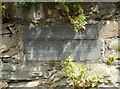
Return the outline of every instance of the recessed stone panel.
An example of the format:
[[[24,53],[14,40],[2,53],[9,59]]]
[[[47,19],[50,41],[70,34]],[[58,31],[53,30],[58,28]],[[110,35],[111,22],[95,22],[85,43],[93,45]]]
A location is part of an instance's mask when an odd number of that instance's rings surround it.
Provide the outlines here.
[[[59,40],[74,39],[97,39],[98,35],[98,30],[96,25],[87,25],[85,31],[75,32],[73,27],[64,26],[62,25],[63,26],[58,26],[42,27],[38,27],[32,28],[30,29],[26,27],[24,31],[24,39],[27,40],[25,39],[40,40]]]
[[[25,29],[24,32],[24,47],[25,55],[27,60],[42,61],[46,61],[51,60],[53,59],[58,61],[66,59],[67,56],[70,55],[76,60],[87,61],[97,61],[101,56],[101,45],[99,41],[97,39],[98,34],[97,33],[97,26],[93,25],[87,25],[86,28],[86,30],[82,32],[74,32],[74,29],[71,27],[60,26],[58,27],[54,26],[50,27],[38,27],[30,29]]]

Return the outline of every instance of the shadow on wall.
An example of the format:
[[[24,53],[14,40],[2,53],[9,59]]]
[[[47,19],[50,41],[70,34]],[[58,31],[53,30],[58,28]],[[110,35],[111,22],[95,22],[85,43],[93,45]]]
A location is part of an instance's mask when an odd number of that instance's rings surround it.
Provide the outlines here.
[[[64,59],[69,55],[70,55],[76,60],[87,61],[92,60],[94,61],[99,59],[100,57],[101,52],[100,45],[99,41],[97,40],[98,36],[98,31],[97,26],[93,25],[88,25],[86,26],[86,30],[82,32],[74,32],[73,27],[67,26],[69,27],[62,25],[64,26],[59,26],[41,27],[37,27],[29,29],[30,28],[26,27],[23,33],[24,33],[24,46],[26,58],[27,60],[31,60],[42,61],[54,59],[60,61],[58,60]]]

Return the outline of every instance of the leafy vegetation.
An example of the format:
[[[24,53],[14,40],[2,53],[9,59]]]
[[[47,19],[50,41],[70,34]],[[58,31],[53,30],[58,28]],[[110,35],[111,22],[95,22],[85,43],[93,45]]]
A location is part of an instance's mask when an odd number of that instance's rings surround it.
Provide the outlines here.
[[[86,17],[84,13],[82,12],[84,12],[80,3],[78,2],[64,2],[60,3],[61,2],[57,3],[61,5],[60,6],[64,8],[64,12],[65,12],[68,18],[72,25],[74,25],[75,31],[77,32],[81,30],[85,29],[85,26],[87,22],[86,21]],[[32,7],[31,6],[35,4],[35,2],[12,2],[12,4],[18,7],[23,7],[24,9],[28,10]],[[5,17],[4,11],[3,14]]]
[[[107,57],[107,62],[105,62],[109,65],[112,65],[113,64],[115,60],[117,60],[117,58],[115,58],[115,57],[110,55],[110,56]]]
[[[51,83],[51,87],[54,89],[58,88],[57,87],[57,86],[54,80],[52,80]]]
[[[76,32],[81,31],[79,30],[85,29],[85,26],[87,22],[86,21],[86,17],[84,13],[82,12],[84,12],[80,3],[78,2],[73,2],[71,3],[62,3],[62,4],[64,7],[68,17],[71,23],[72,24],[73,24]]]
[[[3,3],[0,8],[2,12],[2,23],[9,22],[10,18],[7,12],[7,8]]]
[[[87,88],[87,89],[95,87],[97,87],[100,83],[102,77],[94,75],[93,75],[90,77],[85,76],[87,75],[87,69],[83,66],[82,66],[79,68],[77,68],[76,64],[73,62],[71,57],[69,55],[65,61],[62,61],[63,67],[65,71],[66,74],[73,84],[74,88],[77,89],[77,88],[82,89]]]

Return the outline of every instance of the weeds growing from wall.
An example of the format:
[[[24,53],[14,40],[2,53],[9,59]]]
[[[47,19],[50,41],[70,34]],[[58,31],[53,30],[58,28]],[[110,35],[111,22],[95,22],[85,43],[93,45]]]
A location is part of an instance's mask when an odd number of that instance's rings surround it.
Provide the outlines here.
[[[117,60],[117,58],[115,58],[115,57],[110,55],[110,56],[107,57],[107,63],[106,61],[107,65],[112,65],[113,64],[115,60]]]
[[[62,61],[63,68],[66,74],[66,75],[71,81],[74,87],[74,89],[83,89],[87,88],[87,89],[91,88],[96,87],[101,83],[102,76],[92,75],[88,77],[87,74],[87,68],[86,68],[83,66],[82,66],[78,68],[76,65],[73,61],[71,57],[69,55],[65,61]]]

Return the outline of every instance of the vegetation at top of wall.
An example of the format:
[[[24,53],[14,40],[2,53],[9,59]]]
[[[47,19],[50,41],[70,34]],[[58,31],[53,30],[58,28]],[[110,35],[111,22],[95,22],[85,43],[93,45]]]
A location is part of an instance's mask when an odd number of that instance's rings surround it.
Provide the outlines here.
[[[86,28],[85,27],[85,26],[87,22],[86,21],[86,17],[84,13],[84,11],[82,7],[80,2],[71,2],[73,3],[69,2],[71,3],[62,3],[62,5],[64,8],[71,23],[72,24],[73,24],[76,32],[80,31]]]
[[[62,61],[62,64],[66,74],[73,84],[74,88],[76,89],[80,88],[78,89],[82,89],[87,88],[87,89],[91,88],[96,87],[101,83],[101,78],[103,77],[94,75],[90,76],[92,77],[87,77],[87,69],[83,66],[82,66],[79,68],[77,68],[76,64],[73,62],[71,57],[69,55],[65,61]]]
[[[25,9],[29,10],[32,6],[33,4],[34,6],[35,2],[13,2],[14,5],[18,7],[23,7]]]
[[[64,2],[60,3],[61,2],[57,3],[61,5],[60,6],[64,8],[64,12],[66,13],[67,17],[71,23],[73,26],[74,24],[75,31],[77,32],[82,30],[85,29],[85,26],[87,22],[86,21],[86,17],[84,13],[84,10],[83,10],[80,2]],[[24,9],[29,10],[32,6],[33,4],[34,6],[35,2],[12,2],[12,4],[18,7],[23,7]],[[4,14],[4,11],[2,15],[4,15],[4,17],[8,16]]]
[[[2,23],[7,22],[11,19],[10,18],[7,12],[7,8],[3,3],[0,8],[2,12]]]

